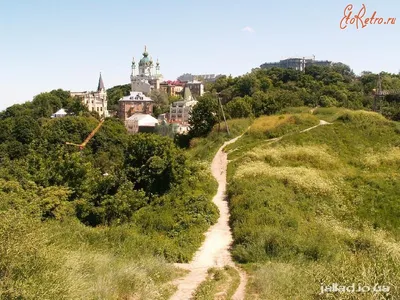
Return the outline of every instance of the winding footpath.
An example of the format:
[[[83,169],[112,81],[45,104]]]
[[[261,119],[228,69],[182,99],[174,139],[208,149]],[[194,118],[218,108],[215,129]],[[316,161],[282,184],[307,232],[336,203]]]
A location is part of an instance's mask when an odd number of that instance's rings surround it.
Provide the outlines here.
[[[227,265],[236,268],[239,272],[241,279],[240,284],[232,299],[237,300],[243,300],[246,281],[246,277],[245,273],[237,268],[233,262],[229,251],[231,243],[233,242],[232,233],[229,224],[229,211],[228,204],[225,198],[226,186],[227,155],[223,150],[226,145],[233,143],[243,135],[241,135],[223,144],[218,151],[213,160],[211,166],[212,174],[218,183],[218,188],[217,193],[212,200],[218,207],[220,216],[217,222],[207,231],[205,241],[195,254],[194,258],[190,264],[174,264],[177,266],[189,270],[189,274],[183,278],[173,282],[179,286],[176,292],[170,300],[189,300],[200,283],[206,279],[207,275],[207,270],[212,267],[223,267]]]
[[[205,234],[205,241],[195,254],[194,258],[190,264],[175,264],[175,266],[189,270],[188,275],[173,282],[179,287],[176,292],[169,300],[190,300],[200,283],[206,279],[208,268],[217,267],[221,268],[227,265],[233,267],[239,272],[240,278],[240,283],[231,300],[243,300],[245,297],[245,289],[247,281],[246,273],[236,266],[233,261],[229,250],[233,239],[231,230],[229,226],[229,219],[230,215],[227,201],[226,200],[226,174],[228,161],[227,154],[224,150],[226,145],[236,142],[244,134],[224,143],[219,149],[212,162],[211,167],[212,174],[218,183],[218,188],[217,193],[212,200],[218,207],[220,215],[217,223],[210,227]],[[319,124],[301,131],[300,133],[306,132],[322,125],[327,125],[332,124],[325,121],[320,120]],[[279,141],[282,137],[271,139],[271,141]]]

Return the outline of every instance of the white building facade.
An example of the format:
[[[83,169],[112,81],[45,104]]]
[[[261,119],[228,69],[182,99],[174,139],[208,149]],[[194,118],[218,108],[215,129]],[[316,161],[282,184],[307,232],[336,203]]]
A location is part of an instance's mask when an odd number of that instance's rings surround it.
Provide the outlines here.
[[[98,113],[103,118],[109,117],[109,113],[107,109],[107,94],[102,77],[101,72],[100,74],[97,91],[93,91],[89,92],[88,91],[80,92],[70,92],[71,97],[76,97],[80,98],[83,104],[87,107],[90,112],[94,111]]]
[[[183,125],[188,125],[188,123],[192,109],[198,103],[192,95],[190,90],[189,87],[185,87],[184,94],[184,98],[182,101],[178,101],[174,102],[170,105],[170,111],[168,117],[168,121],[171,123],[177,123]]]

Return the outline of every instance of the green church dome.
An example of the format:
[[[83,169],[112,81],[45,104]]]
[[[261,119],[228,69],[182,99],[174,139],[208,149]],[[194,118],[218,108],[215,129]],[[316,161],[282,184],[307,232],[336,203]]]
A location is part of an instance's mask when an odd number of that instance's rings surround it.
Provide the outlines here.
[[[143,57],[139,62],[139,66],[148,66],[153,64],[151,57],[150,59],[148,53],[146,49],[146,47],[145,45],[145,49],[143,53]]]
[[[139,62],[139,66],[147,65],[151,62],[150,61],[148,57],[143,57]]]

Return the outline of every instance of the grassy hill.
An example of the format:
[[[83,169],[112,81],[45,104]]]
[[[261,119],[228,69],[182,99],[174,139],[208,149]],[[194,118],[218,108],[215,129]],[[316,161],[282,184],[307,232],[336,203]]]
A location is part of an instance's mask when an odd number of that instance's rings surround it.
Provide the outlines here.
[[[186,154],[175,146],[170,138],[149,134],[128,135],[122,122],[108,118],[101,129],[82,152],[65,145],[66,141],[79,143],[91,132],[98,122],[95,118],[79,116],[53,119],[47,118],[34,119],[28,110],[23,111],[24,116],[12,115],[13,108],[0,117],[0,126],[3,130],[0,139],[0,299],[166,299],[175,291],[171,281],[183,273],[170,263],[189,261],[204,239],[203,233],[218,219],[218,210],[211,200],[215,193],[216,183],[210,174],[209,167],[188,160]]]
[[[378,114],[361,111],[349,111],[342,109],[328,108],[315,110],[313,115],[308,113],[263,117],[256,119],[247,133],[234,144],[227,147],[230,163],[228,167],[228,193],[234,239],[233,256],[236,261],[243,263],[250,274],[248,289],[249,299],[361,299],[379,299],[373,293],[355,294],[320,294],[321,287],[336,283],[340,285],[373,286],[378,285],[390,287],[390,294],[379,294],[388,299],[400,298],[400,128],[399,124],[388,120]],[[306,127],[319,123],[319,118],[333,123],[300,133]],[[282,135],[282,139],[270,139]]]
[[[158,199],[159,203],[138,210],[131,222],[126,224],[94,227],[86,226],[73,216],[65,217],[61,220],[43,220],[37,210],[37,203],[51,208],[56,200],[55,213],[66,202],[63,188],[59,187],[51,190],[39,188],[30,183],[30,191],[25,190],[17,181],[7,181],[0,178],[0,282],[0,299],[144,299],[167,299],[175,290],[172,280],[182,275],[183,271],[174,267],[170,262],[188,261],[203,241],[203,233],[217,218],[218,213],[209,201],[215,190],[215,183],[211,179],[208,170],[203,169],[198,177],[191,178],[197,182],[190,192],[188,187],[172,189],[165,197]]]

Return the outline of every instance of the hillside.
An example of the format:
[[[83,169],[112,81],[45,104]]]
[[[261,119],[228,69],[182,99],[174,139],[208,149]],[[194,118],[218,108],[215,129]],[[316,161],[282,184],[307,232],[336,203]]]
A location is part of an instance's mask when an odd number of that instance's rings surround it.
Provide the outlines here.
[[[27,105],[10,108],[0,114],[0,236],[0,299],[123,299],[133,297],[152,300],[168,298],[176,288],[170,282],[184,272],[174,267],[170,262],[188,262],[204,238],[203,232],[217,220],[218,213],[211,201],[216,185],[206,167],[196,162],[190,161],[185,153],[176,147],[170,138],[149,134],[129,135],[120,120],[109,118],[83,151],[64,142],[81,143],[99,122],[89,114],[53,119],[46,117],[52,108],[46,105]],[[61,101],[54,94],[40,95],[35,100],[54,101]]]
[[[242,139],[227,147],[229,163],[228,170],[228,194],[234,240],[232,253],[235,260],[243,265],[251,276],[247,290],[249,299],[333,299],[356,299],[354,294],[321,294],[321,287],[336,283],[347,286],[353,284],[372,287],[376,284],[390,288],[390,299],[400,298],[400,198],[400,125],[374,113],[328,108],[315,110],[313,114],[299,114],[264,117],[257,119]],[[333,123],[300,133],[306,124],[310,125],[322,119]],[[362,299],[375,299],[372,293],[365,293]],[[270,139],[281,135],[283,139]]]
[[[173,283],[187,273],[170,263],[188,263],[205,239],[204,233],[217,222],[219,213],[211,200],[217,190],[217,184],[210,174],[211,160],[223,143],[248,131],[241,139],[229,146],[228,192],[234,241],[232,252],[234,260],[242,264],[249,273],[248,297],[264,299],[318,298],[320,283],[338,283],[390,284],[393,295],[397,295],[399,242],[399,125],[377,114],[346,109],[371,109],[373,105],[372,89],[376,86],[377,74],[366,73],[357,78],[347,66],[336,65],[331,68],[310,67],[304,72],[283,69],[259,70],[235,78],[223,76],[208,86],[210,92],[201,96],[191,115],[189,135],[177,135],[173,139],[155,134],[128,134],[121,119],[109,118],[82,152],[65,142],[80,144],[99,123],[99,114],[89,111],[80,101],[61,89],[39,94],[30,102],[11,106],[0,114],[0,298],[11,299],[125,299],[131,297],[142,299],[168,299],[178,287]],[[199,298],[211,299],[223,290],[232,295],[240,272],[227,268],[209,270],[209,275],[196,292]],[[391,95],[382,100],[379,110],[393,120],[399,120],[398,95]],[[127,84],[108,89],[109,107],[116,110],[118,99],[130,89]],[[381,73],[383,89],[397,89],[400,85],[400,75]],[[62,107],[74,115],[52,120],[50,115]],[[219,94],[231,133],[226,130],[218,103]],[[333,123],[320,126],[322,120]],[[326,108],[310,109],[318,105]]]

